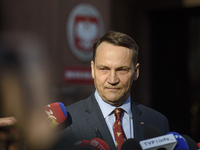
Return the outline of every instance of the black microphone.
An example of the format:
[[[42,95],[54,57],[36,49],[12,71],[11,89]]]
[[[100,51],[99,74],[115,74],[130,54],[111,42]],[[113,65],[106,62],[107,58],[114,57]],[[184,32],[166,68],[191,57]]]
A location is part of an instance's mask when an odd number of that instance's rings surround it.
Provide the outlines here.
[[[199,148],[197,144],[192,138],[187,135],[182,135],[186,141],[190,150],[198,150]]]
[[[145,128],[143,133],[144,139],[148,139],[156,137],[161,136],[163,135],[160,130],[156,127],[152,125],[150,125]]]
[[[141,145],[140,147],[139,141],[135,140],[137,139],[129,138],[131,139],[127,139],[123,144],[121,148],[121,150],[142,150]]]

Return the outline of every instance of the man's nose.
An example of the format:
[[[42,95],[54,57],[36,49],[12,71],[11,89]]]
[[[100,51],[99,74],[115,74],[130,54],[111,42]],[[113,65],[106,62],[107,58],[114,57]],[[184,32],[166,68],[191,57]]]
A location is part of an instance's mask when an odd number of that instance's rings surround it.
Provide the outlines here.
[[[119,83],[119,79],[117,74],[116,71],[112,71],[112,69],[110,72],[107,80],[109,84],[113,84],[111,85],[118,84]]]

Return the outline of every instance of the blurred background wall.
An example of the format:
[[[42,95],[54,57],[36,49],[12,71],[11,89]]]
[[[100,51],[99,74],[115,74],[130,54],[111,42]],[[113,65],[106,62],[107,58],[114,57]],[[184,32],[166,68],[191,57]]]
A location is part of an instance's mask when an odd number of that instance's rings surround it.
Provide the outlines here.
[[[52,92],[56,94],[58,98],[54,101],[59,101],[67,105],[85,98],[93,92],[94,88],[90,74],[91,44],[94,40],[110,30],[114,30],[128,34],[138,43],[140,49],[139,53],[140,73],[140,77],[133,85],[131,93],[133,100],[155,109],[167,116],[170,124],[170,129],[181,134],[186,134],[193,138],[196,142],[200,142],[200,130],[198,127],[200,124],[200,112],[199,108],[200,102],[200,9],[200,2],[197,0],[104,0],[75,0],[71,1],[67,0],[0,0],[0,32],[15,31],[22,31],[35,34],[41,38],[45,43],[50,61],[52,72]]]

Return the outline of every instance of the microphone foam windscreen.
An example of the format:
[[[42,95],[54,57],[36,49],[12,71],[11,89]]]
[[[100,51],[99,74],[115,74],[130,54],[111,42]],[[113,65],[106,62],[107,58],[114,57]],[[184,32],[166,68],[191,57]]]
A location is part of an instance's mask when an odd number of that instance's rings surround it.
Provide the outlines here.
[[[200,142],[198,143],[197,144],[200,150]]]
[[[177,143],[174,149],[175,150],[189,150],[189,149],[188,145],[186,141],[183,137],[183,136],[176,132],[170,132],[166,134],[173,134],[177,141]]]
[[[46,113],[49,118],[53,118],[58,124],[58,125],[64,122],[67,118],[67,112],[63,104],[59,102],[57,102],[49,104],[44,107]]]
[[[56,102],[49,104],[44,107],[44,109],[47,119],[48,120],[50,125],[54,128],[57,128],[58,132],[60,129],[60,131],[71,125],[72,121],[71,115],[68,113],[63,103],[59,102]]]
[[[160,136],[162,136],[162,134],[160,130],[156,127],[152,125],[147,126],[144,130],[144,134],[143,132],[144,139],[148,139]]]
[[[106,142],[99,138],[95,138],[91,140],[89,144],[89,146],[96,150],[110,150],[110,148]]]
[[[196,142],[191,138],[187,135],[182,135],[186,141],[190,150],[198,150],[199,148]]]
[[[142,150],[141,145],[140,147],[139,141],[135,140],[137,139],[129,138],[131,139],[127,139],[123,144],[121,148],[121,150]]]
[[[58,103],[60,108],[65,116],[66,117],[68,117],[68,115],[65,107],[63,103],[59,102]]]
[[[90,141],[86,140],[80,140],[82,141],[78,141],[74,143],[75,148],[76,147],[83,148],[87,146],[88,146]]]

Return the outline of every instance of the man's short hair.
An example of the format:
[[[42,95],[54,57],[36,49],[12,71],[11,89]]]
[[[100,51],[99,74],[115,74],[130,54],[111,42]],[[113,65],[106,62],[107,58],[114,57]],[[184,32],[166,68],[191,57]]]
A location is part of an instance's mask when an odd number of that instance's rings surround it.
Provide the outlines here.
[[[135,66],[138,60],[138,56],[139,48],[136,42],[129,36],[123,33],[118,32],[114,31],[110,31],[107,33],[95,42],[93,46],[93,60],[95,63],[95,59],[96,51],[98,47],[102,42],[106,42],[114,45],[119,46],[125,47],[131,49],[133,51],[133,55],[132,59]]]

